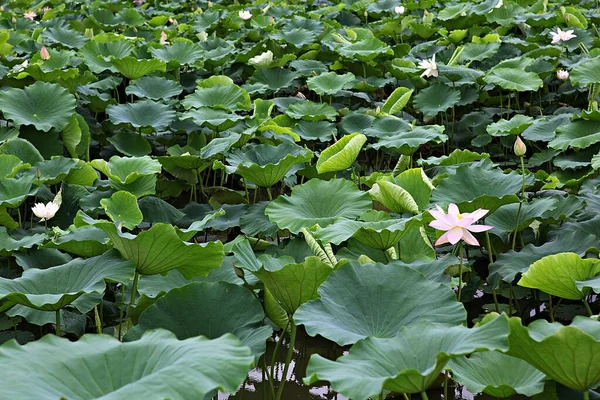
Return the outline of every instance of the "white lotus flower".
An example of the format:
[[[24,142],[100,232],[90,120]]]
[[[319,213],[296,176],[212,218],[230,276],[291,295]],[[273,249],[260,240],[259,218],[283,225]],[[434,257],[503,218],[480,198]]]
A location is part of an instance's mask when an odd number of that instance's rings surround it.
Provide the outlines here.
[[[31,208],[33,213],[36,217],[40,218],[40,221],[45,221],[53,218],[61,205],[54,202],[49,202],[45,204],[43,203],[37,203]]]
[[[394,9],[394,11],[395,13],[400,15],[404,13],[405,11],[405,7],[401,6],[396,6]]]
[[[238,16],[243,20],[247,20],[251,18],[252,16],[251,12],[247,10],[242,10],[244,11],[239,11]]]
[[[559,70],[558,72],[557,70],[556,77],[560,80],[568,80],[570,75],[568,71],[563,70]]]
[[[573,32],[575,31],[573,30],[562,31],[559,27],[556,32],[550,32],[550,33],[552,37],[552,44],[555,44],[572,39],[577,37]]]
[[[435,53],[432,58],[429,60],[423,60],[419,62],[419,68],[424,69],[426,70],[421,74],[421,77],[437,77],[438,75],[437,65],[435,61]]]
[[[256,56],[249,59],[249,63],[250,65],[261,66],[269,65],[273,60],[273,53],[269,50],[267,51],[262,53]]]
[[[196,35],[201,42],[203,42],[207,41],[208,37],[208,35],[204,30]]]

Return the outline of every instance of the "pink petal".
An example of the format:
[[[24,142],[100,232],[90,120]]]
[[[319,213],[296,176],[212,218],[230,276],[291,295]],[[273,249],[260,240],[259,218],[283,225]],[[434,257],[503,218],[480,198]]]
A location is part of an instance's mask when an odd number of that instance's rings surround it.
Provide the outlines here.
[[[448,214],[452,214],[456,215],[460,214],[458,207],[454,203],[450,203],[448,207]]]
[[[431,222],[430,222],[429,226],[440,230],[447,231],[453,228],[453,226],[448,224],[444,221],[437,219]]]
[[[443,220],[445,219],[445,215],[443,211],[433,210],[428,210],[429,213],[437,220]]]
[[[493,228],[493,226],[483,225],[472,225],[468,227],[464,227],[468,230],[472,232],[483,232],[489,230]]]
[[[450,232],[446,232],[441,236],[437,240],[434,245],[437,246],[446,243],[448,243],[448,233]]]
[[[448,241],[453,245],[459,242],[463,237],[463,235],[466,230],[463,229],[459,227],[455,227],[447,232],[448,236]]]
[[[456,221],[458,222],[454,225],[463,228],[467,228],[471,226],[475,221],[474,219],[470,218],[463,218],[459,220]]]
[[[489,211],[490,210],[483,209],[479,209],[471,213],[464,213],[463,216],[465,218],[473,218],[475,222],[476,221],[486,215]]]
[[[467,244],[475,246],[479,246],[479,242],[477,240],[469,231],[465,230],[463,230],[463,238]]]

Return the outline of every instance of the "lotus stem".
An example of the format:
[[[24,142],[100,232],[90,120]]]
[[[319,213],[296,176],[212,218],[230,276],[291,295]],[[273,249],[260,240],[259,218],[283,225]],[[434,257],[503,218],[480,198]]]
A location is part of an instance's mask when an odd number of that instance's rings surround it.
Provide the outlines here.
[[[283,330],[279,339],[276,344],[275,348],[272,355],[270,366],[270,371],[271,376],[274,376],[275,372],[275,366],[276,356],[279,350],[279,348],[283,339],[284,334],[286,333],[290,322],[288,318],[288,322]]]
[[[405,400],[410,400],[409,396],[405,393],[403,393],[403,396]]]
[[[589,390],[585,390],[583,393],[583,400],[588,400],[590,399]]]
[[[593,316],[593,313],[586,298],[585,297],[582,301],[590,317]]]
[[[429,400],[427,395],[426,391],[422,391],[424,392],[421,392],[421,396],[422,400]]]
[[[463,265],[463,247],[461,242],[459,242],[459,281],[457,297],[458,301],[461,301],[462,287],[462,283],[463,283],[462,279]]]
[[[132,289],[131,297],[130,298],[129,307],[135,306],[136,295],[139,277],[139,273],[136,271],[135,271],[133,284]]]
[[[97,333],[100,334],[102,333],[102,324],[99,313],[97,304],[94,307],[94,313],[96,328]]]
[[[293,354],[296,339],[297,327],[292,321],[291,324],[292,324],[290,338],[289,347],[286,358],[285,365],[279,387],[278,387],[276,399],[280,400],[283,393],[283,391],[286,381],[287,374],[289,367]]]
[[[549,309],[550,317],[551,322],[555,322],[554,319],[554,313],[552,300],[552,296],[550,294],[549,297],[548,305]]]
[[[270,187],[268,187],[266,188],[267,194],[269,201],[272,201],[273,200],[272,193]]]
[[[121,334],[122,334],[123,315],[125,294],[125,285],[121,283],[121,305],[119,313],[119,319],[118,338],[120,342],[122,338]]]
[[[56,326],[55,331],[56,336],[60,337],[61,335],[61,330],[60,313],[60,309],[55,311]]]
[[[486,243],[488,253],[489,263],[492,264],[493,262],[493,255],[490,237],[489,235],[489,231],[485,231]],[[496,312],[499,313],[499,305],[497,297],[496,289],[492,286],[492,294],[494,302]]]
[[[512,249],[514,252],[516,245],[516,239],[518,231],[518,227],[519,227],[523,201],[525,201],[525,189],[526,183],[525,174],[524,157],[521,155],[520,160],[522,176],[521,201],[520,201],[518,210],[516,223],[515,228],[512,239]]]

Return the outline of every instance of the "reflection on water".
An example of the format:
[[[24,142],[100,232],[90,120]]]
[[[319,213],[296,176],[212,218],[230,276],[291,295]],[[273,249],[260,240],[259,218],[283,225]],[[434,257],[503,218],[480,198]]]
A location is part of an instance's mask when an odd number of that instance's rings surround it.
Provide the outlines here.
[[[345,396],[335,393],[327,384],[317,383],[312,386],[307,386],[302,383],[311,354],[318,354],[330,359],[336,359],[348,350],[320,337],[314,338],[310,337],[299,327],[293,357],[286,375],[286,382],[283,394],[282,400],[348,400]],[[247,379],[234,395],[219,394],[218,400],[272,400],[270,393],[270,386],[267,381],[266,375],[263,371],[263,363],[261,359],[260,366],[250,372]],[[286,336],[276,355],[276,359],[274,375],[277,382],[281,382],[285,366],[285,358],[288,348],[288,337]],[[476,400],[493,399],[484,395],[473,395],[460,386],[451,391],[449,398],[456,400]],[[442,389],[428,392],[429,400],[440,400],[444,398]],[[267,347],[266,358],[270,364],[275,346],[275,342],[269,342]],[[420,394],[415,394],[409,399],[414,400],[421,399]],[[393,399],[404,400],[404,396],[397,396]],[[392,399],[391,395],[386,399]]]

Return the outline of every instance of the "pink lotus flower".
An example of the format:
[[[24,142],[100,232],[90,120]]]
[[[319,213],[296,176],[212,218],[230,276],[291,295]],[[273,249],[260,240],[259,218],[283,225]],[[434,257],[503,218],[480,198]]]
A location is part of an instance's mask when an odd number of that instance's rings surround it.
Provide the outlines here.
[[[479,209],[471,213],[465,213],[461,214],[456,204],[451,203],[448,207],[448,214],[444,213],[442,208],[436,205],[437,210],[429,210],[429,213],[436,219],[428,225],[446,232],[435,242],[435,246],[449,242],[453,245],[457,243],[462,239],[468,244],[475,246],[479,246],[479,242],[470,232],[483,232],[492,229],[492,226],[484,225],[474,225],[476,221],[486,215],[490,210]]]
[[[23,16],[26,19],[30,19],[32,22],[37,16],[37,14],[33,11],[28,11],[24,13]]]
[[[574,34],[574,30],[569,30],[563,31],[559,28],[558,27],[556,32],[550,32],[552,39],[551,44],[555,44],[559,43],[563,41],[568,41],[572,39],[578,37]]]
[[[569,79],[569,72],[564,70],[561,70],[557,71],[556,75],[559,80],[565,80]]]
[[[40,48],[40,58],[44,60],[46,60],[50,59],[51,56],[50,56],[49,52],[45,46],[42,46],[41,50]]]

